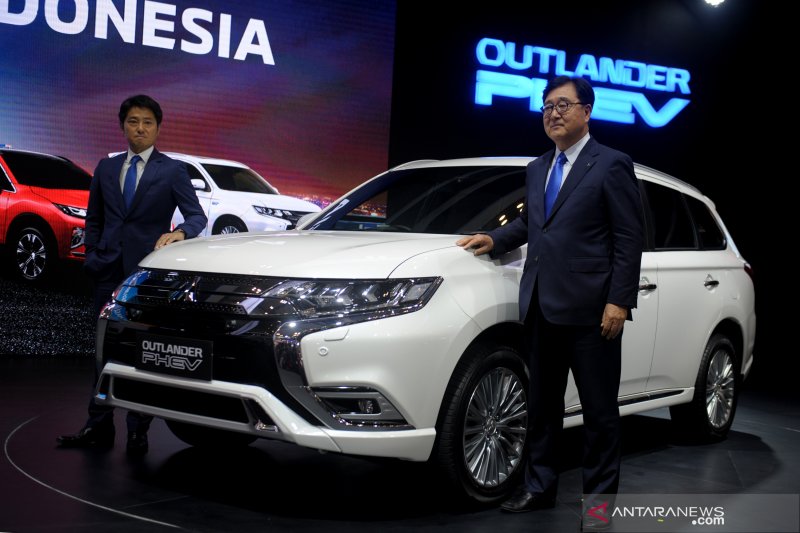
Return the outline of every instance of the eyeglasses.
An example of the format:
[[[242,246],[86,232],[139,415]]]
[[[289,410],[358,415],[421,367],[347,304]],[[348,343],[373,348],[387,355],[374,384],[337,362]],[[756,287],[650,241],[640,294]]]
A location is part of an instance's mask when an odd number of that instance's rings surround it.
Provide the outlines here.
[[[555,104],[547,104],[541,107],[540,109],[544,116],[546,117],[551,115],[554,109],[556,109],[560,115],[564,115],[570,111],[573,106],[578,105],[587,105],[580,102],[571,102],[562,100]]]

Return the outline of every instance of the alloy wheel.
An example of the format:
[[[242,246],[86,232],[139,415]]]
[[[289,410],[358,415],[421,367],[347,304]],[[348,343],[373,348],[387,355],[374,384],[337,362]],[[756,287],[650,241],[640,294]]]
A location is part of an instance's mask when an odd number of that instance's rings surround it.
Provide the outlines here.
[[[41,236],[36,232],[28,230],[22,233],[17,241],[16,258],[16,263],[19,273],[26,279],[31,280],[35,280],[41,277],[47,264],[47,249],[46,244]]]
[[[732,358],[727,351],[720,349],[713,356],[708,368],[706,384],[706,406],[709,423],[715,428],[719,429],[727,423],[732,413],[735,394],[735,370]]]
[[[516,374],[507,368],[495,368],[483,376],[470,397],[464,424],[464,459],[468,470],[474,481],[482,487],[495,487],[503,483],[521,463],[527,429],[528,416],[525,391],[522,382]]]

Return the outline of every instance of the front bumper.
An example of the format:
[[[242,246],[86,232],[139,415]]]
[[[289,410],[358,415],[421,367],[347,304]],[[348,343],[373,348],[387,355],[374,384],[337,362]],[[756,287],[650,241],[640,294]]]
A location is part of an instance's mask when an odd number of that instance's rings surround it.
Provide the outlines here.
[[[320,450],[351,454],[400,458],[415,461],[428,460],[435,438],[434,428],[371,432],[337,430],[314,425],[301,417],[263,387],[215,380],[209,382],[159,375],[116,363],[107,363],[103,368],[95,395],[96,403],[116,406],[170,419],[253,435],[257,437],[280,440]],[[180,405],[188,399],[198,401],[194,406]],[[175,398],[183,396],[183,400],[176,402]]]

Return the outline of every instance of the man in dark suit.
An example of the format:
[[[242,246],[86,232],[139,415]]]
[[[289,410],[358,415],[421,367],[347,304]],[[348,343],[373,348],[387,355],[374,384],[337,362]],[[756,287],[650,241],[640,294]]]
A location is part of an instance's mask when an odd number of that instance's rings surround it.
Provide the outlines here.
[[[101,160],[96,167],[90,189],[85,228],[86,255],[84,269],[93,281],[93,313],[98,316],[115,288],[134,271],[140,261],[151,252],[172,243],[197,236],[206,226],[207,220],[198,200],[185,165],[162,154],[155,147],[163,115],[160,105],[148,95],[137,95],[127,99],[120,105],[119,122],[128,144],[127,152]],[[113,408],[96,404],[92,395],[89,406],[89,419],[77,434],[60,436],[57,440],[61,447],[111,447],[114,441]],[[132,455],[143,455],[148,450],[147,431],[153,417],[130,411],[127,416],[127,452]],[[173,230],[170,222],[177,206],[186,220]]]
[[[457,244],[477,255],[490,253],[493,258],[527,243],[527,256],[520,285],[519,309],[529,341],[530,398],[529,451],[524,484],[501,508],[506,511],[521,512],[553,507],[557,493],[557,442],[563,428],[564,396],[570,368],[579,392],[584,423],[583,484],[586,506],[602,505],[602,495],[614,495],[618,492],[620,460],[620,425],[617,399],[621,372],[621,336],[625,321],[631,319],[631,309],[636,307],[643,237],[642,214],[637,181],[630,156],[597,143],[589,134],[589,124],[595,93],[587,80],[562,76],[551,79],[544,91],[543,119],[545,131],[556,147],[528,165],[526,206],[518,219],[491,232],[458,239]],[[583,518],[584,529],[607,527],[605,517],[598,519],[595,512]]]

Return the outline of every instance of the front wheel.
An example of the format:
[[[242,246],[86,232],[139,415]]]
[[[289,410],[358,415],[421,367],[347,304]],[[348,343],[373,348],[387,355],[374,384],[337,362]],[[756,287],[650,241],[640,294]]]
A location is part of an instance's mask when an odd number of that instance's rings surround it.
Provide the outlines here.
[[[175,436],[182,441],[192,446],[206,448],[235,448],[247,446],[256,440],[254,436],[247,434],[228,431],[171,420],[166,420],[166,424]]]
[[[211,233],[215,235],[220,234],[231,234],[245,232],[247,231],[247,226],[239,219],[232,216],[224,216],[219,218],[214,225]]]
[[[14,239],[13,264],[15,273],[23,280],[29,282],[38,282],[48,277],[54,269],[57,261],[57,254],[54,245],[46,234],[35,226],[28,226],[18,231]]]
[[[738,401],[740,380],[738,366],[733,345],[726,335],[716,334],[710,338],[702,356],[695,387],[694,397],[690,403],[670,407],[671,418],[681,431],[691,436],[706,440],[718,440],[726,437],[732,425]]]
[[[476,345],[469,349],[455,369],[444,398],[438,426],[439,432],[435,455],[437,463],[464,498],[481,503],[495,503],[506,498],[517,484],[525,463],[528,414],[527,395],[528,380],[524,364],[515,349],[507,346]]]

